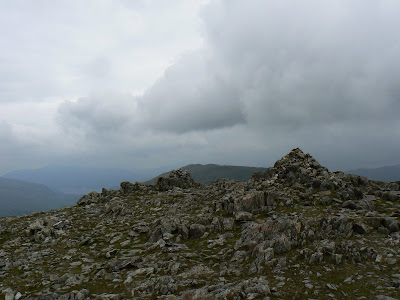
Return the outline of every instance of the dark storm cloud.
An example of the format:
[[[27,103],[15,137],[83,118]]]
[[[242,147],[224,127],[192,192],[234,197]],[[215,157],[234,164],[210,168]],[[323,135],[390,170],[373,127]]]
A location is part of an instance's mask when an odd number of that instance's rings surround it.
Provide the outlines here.
[[[77,132],[84,133],[86,137],[105,139],[118,134],[126,133],[126,128],[124,128],[130,121],[130,119],[134,119],[135,104],[134,97],[128,95],[109,93],[100,95],[92,95],[88,97],[78,99],[77,101],[66,101],[59,106],[58,111],[58,122],[65,132],[73,134]]]
[[[396,119],[399,108],[399,95],[400,89],[397,83],[400,78],[399,37],[395,28],[400,28],[400,22],[396,15],[400,10],[400,4],[393,2],[337,1],[328,3],[321,1],[304,1],[295,3],[287,1],[253,1],[244,3],[240,1],[220,1],[218,7],[210,6],[204,15],[209,45],[214,51],[216,58],[229,75],[231,85],[239,87],[240,98],[245,106],[247,122],[255,126],[276,125],[292,125],[297,128],[302,125],[340,122],[356,119]]]
[[[80,99],[76,102],[66,101],[59,107],[59,120],[64,128],[80,128],[91,133],[104,134],[121,130],[125,133],[129,127],[136,130],[151,129],[167,132],[180,133],[228,127],[245,122],[242,103],[240,101],[236,87],[225,81],[216,74],[211,73],[210,67],[204,57],[193,53],[184,57],[167,69],[162,77],[141,97],[134,97],[120,94],[94,95]]]
[[[399,1],[323,1],[307,0],[296,2],[286,0],[272,1],[234,1],[210,1],[201,14],[204,43],[203,47],[176,58],[157,80],[139,96],[128,96],[119,92],[104,94],[108,83],[119,70],[112,61],[118,59],[120,66],[126,66],[127,74],[137,74],[131,79],[132,85],[140,79],[140,71],[133,72],[128,58],[108,53],[94,56],[88,69],[93,76],[97,93],[74,101],[64,101],[57,110],[57,120],[62,129],[61,137],[68,140],[76,159],[82,158],[82,148],[88,157],[101,157],[119,165],[124,165],[131,152],[131,162],[156,165],[185,162],[268,165],[298,145],[332,169],[343,169],[399,163],[398,158],[400,123],[400,38],[398,34],[400,9]],[[146,11],[150,2],[139,2],[139,9]],[[124,91],[129,77],[124,76],[123,89],[111,89]],[[166,35],[157,43],[169,43]],[[156,41],[152,41],[148,49],[157,48]],[[162,29],[163,24],[155,24],[155,28]],[[152,58],[151,52],[143,58]],[[141,161],[134,157],[147,157]]]
[[[207,130],[232,126],[236,124],[244,122],[243,107],[240,101],[237,89],[232,83],[219,76],[219,74],[214,72],[213,67],[204,55],[204,53],[193,53],[184,57],[168,69],[165,73],[141,99],[141,110],[147,117],[144,121],[145,126],[159,130],[181,133],[196,130]]]
[[[303,127],[348,122],[385,120],[385,126],[398,119],[400,105],[400,40],[397,30],[400,26],[400,4],[393,1],[378,2],[368,1],[340,1],[330,2],[309,0],[300,2],[284,1],[213,1],[203,12],[206,45],[204,49],[183,56],[167,69],[162,77],[138,100],[141,124],[136,125],[163,131],[182,133],[192,131],[216,129],[246,123],[252,128],[264,128],[269,125],[279,130],[296,129]],[[85,119],[95,127],[107,126],[96,117],[105,106],[97,105],[93,116]],[[71,103],[70,113],[79,115],[79,108],[75,113]]]

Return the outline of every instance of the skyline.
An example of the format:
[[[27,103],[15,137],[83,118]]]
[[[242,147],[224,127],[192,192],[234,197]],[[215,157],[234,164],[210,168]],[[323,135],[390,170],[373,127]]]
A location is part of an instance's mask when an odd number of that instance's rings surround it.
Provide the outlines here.
[[[400,5],[397,1],[338,1],[331,3],[308,0],[297,3],[286,1],[169,1],[168,5],[159,1],[76,1],[54,2],[41,0],[34,3],[26,1],[3,1],[0,5],[2,45],[7,45],[0,52],[0,173],[21,169],[33,169],[55,164],[89,167],[109,167],[129,169],[214,163],[218,164],[268,167],[293,148],[299,147],[331,170],[343,170],[399,164],[400,132],[400,38],[398,34]]]

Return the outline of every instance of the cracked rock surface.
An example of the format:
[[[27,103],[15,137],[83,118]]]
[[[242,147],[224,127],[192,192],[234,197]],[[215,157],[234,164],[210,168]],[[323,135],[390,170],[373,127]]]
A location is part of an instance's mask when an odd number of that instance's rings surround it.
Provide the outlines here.
[[[195,182],[186,170],[174,170],[167,178],[159,178],[154,185],[123,182],[120,190],[104,190],[100,193],[93,192],[81,198],[76,206],[24,216],[0,218],[0,295],[6,299],[398,299],[400,294],[400,195],[399,182],[386,183],[368,180],[364,177],[329,171],[309,155],[296,148],[286,155],[265,172],[255,174],[247,183],[228,180],[218,180],[209,185],[202,185]]]

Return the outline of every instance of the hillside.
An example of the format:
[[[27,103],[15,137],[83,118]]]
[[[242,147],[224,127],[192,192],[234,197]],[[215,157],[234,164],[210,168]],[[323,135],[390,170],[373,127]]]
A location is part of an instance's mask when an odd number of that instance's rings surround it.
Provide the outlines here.
[[[387,166],[376,168],[364,168],[352,170],[347,171],[347,173],[352,174],[354,174],[362,176],[366,176],[368,179],[388,182],[395,181],[400,181],[400,165],[397,165],[393,166]]]
[[[207,186],[194,181],[190,173],[182,169],[175,170],[152,185],[122,182],[120,190],[105,190],[84,195],[75,206],[21,217],[0,218],[0,289],[6,299],[157,299],[358,299],[393,300],[400,296],[400,182],[387,183],[368,180],[364,177],[330,171],[297,147],[264,172],[255,174],[247,183],[222,178]]]
[[[241,181],[246,181],[250,179],[255,172],[264,172],[266,168],[257,167],[235,166],[226,165],[208,164],[204,165],[200,164],[190,164],[181,168],[189,172],[195,181],[201,183],[205,184],[209,184],[213,181],[224,178],[236,180]],[[169,172],[165,172],[150,180],[145,182],[147,184],[151,184],[156,182],[157,178],[162,177],[167,177]]]
[[[0,177],[0,216],[11,216],[25,214],[33,212],[37,212],[51,209],[60,208],[63,206],[73,204],[74,198],[71,196],[59,194],[54,192],[47,187],[43,185],[11,179],[4,178]]]
[[[19,170],[10,172],[4,175],[4,177],[14,179],[27,181],[45,185],[56,191],[64,193],[82,195],[92,191],[101,191],[102,187],[109,188],[118,187],[120,182],[125,181],[133,181],[131,182],[146,180],[156,175],[159,170],[153,169],[145,169],[133,171],[111,168],[84,168],[69,166],[49,166],[47,167],[30,170]]]

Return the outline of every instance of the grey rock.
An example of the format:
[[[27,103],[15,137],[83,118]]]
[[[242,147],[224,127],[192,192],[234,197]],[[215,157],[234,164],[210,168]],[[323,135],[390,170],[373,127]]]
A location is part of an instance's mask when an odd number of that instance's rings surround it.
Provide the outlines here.
[[[172,294],[177,291],[178,288],[176,283],[174,279],[172,277],[168,276],[162,276],[157,279],[154,285],[154,290],[158,293],[162,295],[165,295]]]
[[[178,170],[174,170],[169,173],[168,177],[161,177],[157,178],[157,180],[155,184],[155,187],[160,191],[166,191],[174,187],[185,188],[189,188],[195,185],[195,182],[191,176],[186,170],[182,169],[176,169]]]
[[[388,227],[386,228],[388,228],[390,232],[398,232],[400,229],[399,230],[399,226],[398,222],[393,220],[393,221],[390,222]]]
[[[373,299],[378,300],[398,300],[398,299],[391,297],[383,295],[378,295]]]
[[[353,231],[356,233],[360,234],[364,234],[369,232],[369,229],[367,225],[363,223],[354,223],[353,226]]]
[[[390,230],[385,227],[381,226],[378,228],[378,231],[382,233],[387,235],[388,234],[390,233]]]
[[[102,197],[101,198],[101,194],[94,191],[88,194],[81,197],[77,203],[79,205],[88,205],[94,203],[98,203]]]
[[[376,229],[381,226],[381,219],[378,217],[371,216],[367,216],[366,221],[366,223]]]
[[[5,297],[5,300],[14,300],[14,297],[15,293],[11,288],[7,288],[3,290],[3,293]]]
[[[351,200],[348,200],[344,202],[343,201],[342,208],[352,209],[353,210],[357,209],[357,206],[355,202]]]
[[[107,300],[119,300],[121,297],[117,294],[110,294],[104,293],[99,295],[94,299]]]
[[[331,284],[327,283],[329,284],[326,284],[327,287],[332,290],[337,290],[338,286],[337,288],[337,285]]]
[[[400,190],[400,186],[398,182],[393,182],[389,183],[387,187],[392,191],[398,191]]]
[[[48,212],[35,213],[27,216],[0,218],[0,289],[24,287],[22,298],[36,299],[270,299],[334,297],[350,299],[375,297],[361,288],[357,291],[347,288],[352,284],[363,284],[376,287],[375,291],[395,295],[400,284],[400,277],[398,268],[400,237],[399,225],[400,201],[391,199],[391,195],[398,195],[397,185],[371,181],[363,177],[336,172],[330,172],[309,155],[296,148],[265,172],[254,176],[247,183],[230,180],[219,180],[209,185],[196,184],[184,171],[175,171],[154,185],[124,182],[117,191],[103,189],[101,193],[91,193],[83,197],[78,205]],[[327,282],[331,272],[347,274],[356,268],[357,272],[337,286]],[[11,290],[11,299],[18,298],[18,291]],[[317,273],[313,276],[314,264],[319,264]],[[300,276],[304,281],[295,287]],[[271,287],[267,278],[275,283]],[[346,294],[340,289],[346,286]]]
[[[232,218],[223,218],[223,223],[222,221],[223,229],[226,230],[232,230],[234,227],[234,219]]]
[[[333,199],[331,197],[327,196],[323,197],[321,200],[321,204],[327,206],[332,204],[333,203]]]
[[[189,237],[194,238],[200,238],[205,233],[206,229],[207,228],[203,225],[199,224],[191,224],[189,228]]]
[[[334,258],[335,264],[340,264],[342,261],[343,255],[341,254],[334,254]]]
[[[263,209],[266,205],[266,194],[263,192],[259,191],[255,191],[244,195],[244,197],[235,203],[235,211],[243,211],[253,213],[258,211],[262,211]]]
[[[252,220],[253,216],[251,213],[242,211],[240,211],[235,213],[235,221],[239,222],[243,222],[250,221]]]
[[[22,298],[22,294],[19,292],[17,292],[14,297],[14,300],[20,300],[18,299]]]
[[[382,195],[382,199],[386,201],[389,201],[394,202],[399,200],[399,193],[397,192],[391,191],[387,191],[389,192],[384,192]]]
[[[138,182],[137,182],[133,184],[129,182],[121,182],[120,185],[120,189],[123,194],[128,194],[139,191],[145,190],[145,185]]]

